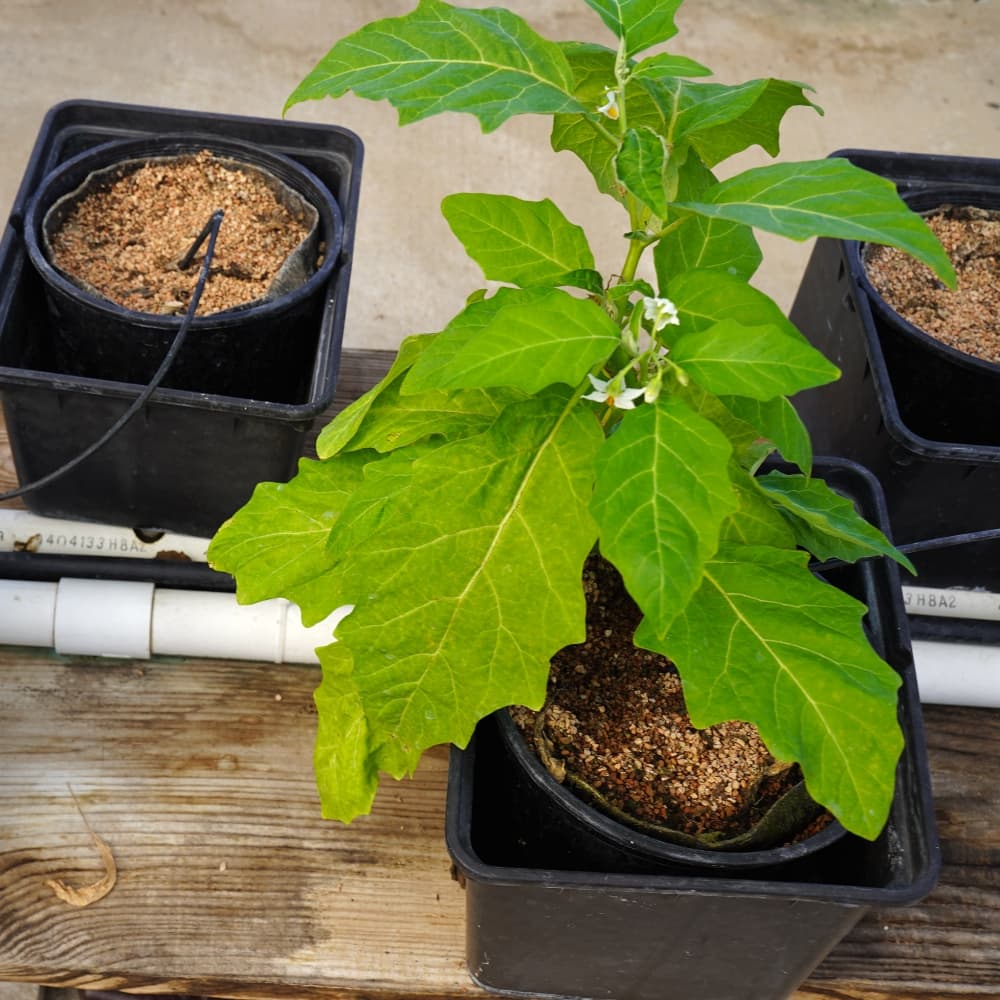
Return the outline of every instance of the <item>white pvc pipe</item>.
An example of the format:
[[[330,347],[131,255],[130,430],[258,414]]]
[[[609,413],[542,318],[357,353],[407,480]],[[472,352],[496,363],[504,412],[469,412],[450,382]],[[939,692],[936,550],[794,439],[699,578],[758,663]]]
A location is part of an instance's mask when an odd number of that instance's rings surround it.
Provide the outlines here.
[[[67,578],[59,581],[56,597],[54,633],[54,645],[57,652],[67,654],[148,659],[151,653],[150,638],[150,622],[154,586],[150,582],[105,581]]]
[[[927,703],[997,708],[1000,704],[1000,647],[981,644],[914,640],[912,644],[921,702]]]
[[[923,587],[905,585],[902,588],[904,603],[907,613],[913,615],[993,621],[1000,621],[1000,594],[974,589]]]
[[[16,645],[55,647],[54,630],[56,599],[58,584],[54,582],[0,580],[0,642]]]
[[[318,663],[314,648],[331,643],[334,626],[348,613],[349,608],[341,608],[323,622],[309,629],[302,625],[299,607],[281,598],[240,606],[231,594],[223,593],[166,589],[160,589],[153,595],[152,646],[157,653],[182,656],[200,656],[281,662]]]
[[[0,551],[26,551],[51,554],[149,558],[166,553],[178,555],[196,562],[206,562],[209,539],[186,535],[165,533],[154,542],[143,541],[132,528],[44,517],[20,509],[2,509],[0,513]]]
[[[155,654],[304,663],[317,663],[316,647],[334,642],[333,629],[353,609],[344,605],[319,624],[305,628],[298,607],[282,598],[251,605],[238,605],[234,594],[153,588],[152,583],[63,578],[58,584],[30,581],[0,580],[0,643],[54,648],[58,653],[146,659]]]

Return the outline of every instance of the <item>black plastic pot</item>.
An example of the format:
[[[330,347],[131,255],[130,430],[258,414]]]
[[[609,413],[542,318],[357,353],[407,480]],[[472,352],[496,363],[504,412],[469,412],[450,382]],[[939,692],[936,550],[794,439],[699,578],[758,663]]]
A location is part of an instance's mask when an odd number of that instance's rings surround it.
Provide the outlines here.
[[[173,363],[163,385],[202,393],[290,403],[302,398],[304,374],[310,370],[326,288],[337,266],[343,229],[340,211],[333,194],[315,175],[295,160],[249,143],[202,134],[189,133],[110,142],[77,155],[47,174],[27,205],[23,235],[29,258],[44,283],[53,329],[54,365],[63,373],[104,380],[143,384],[152,379],[181,322],[182,316],[163,316],[128,310],[75,283],[51,263],[46,244],[46,225],[57,227],[67,211],[60,199],[67,199],[95,172],[114,170],[112,180],[133,171],[144,163],[209,150],[215,157],[251,167],[286,187],[318,213],[318,227],[304,267],[311,272],[300,286],[273,299],[195,319],[180,354]]]
[[[446,829],[447,844],[466,888],[467,964],[475,982],[503,994],[590,998],[759,1000],[787,997],[869,908],[913,903],[933,887],[940,865],[919,702],[896,568],[882,560],[870,560],[838,571],[831,581],[869,603],[868,625],[876,647],[901,674],[900,719],[907,743],[897,771],[896,792],[887,826],[875,843],[845,834],[807,856],[790,862],[734,871],[712,860],[707,868],[683,863],[673,873],[635,857],[628,835],[612,847],[584,827],[570,827],[525,792],[523,774],[505,752],[492,718],[480,724],[467,750],[451,752]],[[868,518],[885,526],[885,509],[877,481],[852,463],[823,463],[821,475],[857,501]]]
[[[499,743],[511,766],[511,786],[517,788],[510,800],[509,809],[518,811],[525,821],[533,824],[532,840],[537,846],[545,842],[554,853],[565,850],[567,844],[573,844],[574,859],[581,862],[580,847],[586,843],[588,868],[612,867],[635,872],[711,872],[736,875],[755,869],[795,868],[801,871],[808,870],[811,855],[824,849],[847,833],[839,823],[831,823],[814,835],[797,843],[752,850],[706,850],[668,841],[628,826],[585,801],[566,784],[556,781],[524,739],[507,710],[501,710],[492,717]]]
[[[872,289],[865,275],[860,245],[851,241],[817,240],[790,315],[793,322],[843,372],[838,382],[798,394],[794,401],[820,454],[843,455],[868,467],[881,480],[897,544],[1000,527],[1000,368],[944,346],[897,316]],[[1000,161],[847,150],[836,154],[894,181],[903,196],[920,212],[944,203],[1000,205]]]
[[[86,101],[70,101],[52,108],[42,125],[0,244],[0,388],[11,447],[20,483],[30,483],[67,463],[100,437],[142,392],[142,384],[61,371],[56,330],[47,306],[44,283],[27,257],[24,234],[27,206],[46,178],[76,156],[112,141],[145,140],[168,133],[191,133],[247,143],[296,162],[332,194],[343,218],[340,248],[316,278],[312,314],[277,323],[283,350],[299,356],[282,374],[283,386],[240,396],[175,387],[158,389],[146,406],[108,444],[68,475],[26,496],[27,506],[41,514],[209,535],[248,499],[257,481],[286,481],[294,472],[313,422],[332,403],[338,370],[351,266],[363,152],[359,137],[339,127]]]

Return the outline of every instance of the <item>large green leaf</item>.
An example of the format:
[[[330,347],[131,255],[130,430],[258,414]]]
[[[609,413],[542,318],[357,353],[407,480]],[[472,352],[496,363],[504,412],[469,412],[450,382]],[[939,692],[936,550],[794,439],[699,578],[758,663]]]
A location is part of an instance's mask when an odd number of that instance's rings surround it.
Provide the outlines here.
[[[210,544],[208,555],[211,566],[236,577],[241,604],[282,596],[310,609],[303,614],[308,624],[320,621],[343,603],[334,593],[325,594],[322,588],[314,589],[315,582],[328,568],[327,546],[330,532],[346,504],[363,481],[366,467],[376,458],[370,453],[358,452],[319,462],[302,458],[297,475],[287,483],[259,483],[248,503],[222,525]]]
[[[663,289],[678,274],[692,270],[716,270],[747,280],[756,272],[762,260],[762,254],[751,227],[735,222],[698,215],[688,215],[679,226],[670,230],[654,245],[654,261],[659,285]],[[693,152],[689,152],[678,172],[677,201],[696,201],[706,191],[718,183],[714,176]]]
[[[451,319],[445,330],[428,338],[428,349],[433,343],[433,351],[427,350],[421,352],[418,377],[411,378],[408,373],[401,387],[402,394],[425,391],[437,385],[433,377],[439,372],[446,378],[453,358],[492,323],[497,314],[516,305],[529,306],[544,299],[552,290],[546,287],[534,287],[526,289],[500,287],[494,295],[488,297],[476,295],[470,297],[464,309]],[[409,367],[415,367],[415,359]]]
[[[549,114],[584,111],[573,96],[573,75],[559,46],[537,35],[522,18],[501,8],[471,9],[454,7],[437,0],[423,0],[409,15],[375,21],[339,41],[295,90],[286,102],[285,110],[302,101],[343,95],[350,89],[361,98],[386,99],[398,109],[401,125],[444,111],[467,112],[479,118],[484,131],[492,131],[513,115],[527,113]]]
[[[711,423],[701,417],[676,398],[662,395],[655,405],[643,405],[628,414],[600,450],[592,509],[601,529],[601,552],[617,566],[631,595],[657,629],[663,631],[699,585],[703,564],[716,550],[721,522],[738,507],[729,479],[728,464],[732,449],[727,438]]]
[[[782,120],[789,109],[796,106],[817,107],[805,96],[803,85],[767,77],[732,86],[684,81],[676,83],[680,88],[680,109],[673,135],[675,143],[685,139],[692,144],[705,164],[710,167],[754,145],[759,145],[773,157],[780,152],[779,132]]]
[[[464,745],[478,720],[496,708],[516,702],[538,707],[544,699],[549,659],[560,647],[583,640],[584,606],[580,580],[583,562],[597,535],[587,507],[592,488],[594,456],[604,438],[594,417],[563,389],[511,406],[486,434],[443,447],[413,463],[409,484],[388,496],[392,518],[339,561],[330,578],[344,602],[356,607],[338,629],[339,642],[331,651],[345,676],[344,657],[351,651],[348,692],[360,705],[368,726],[367,742],[379,768],[396,776],[411,771],[423,749],[445,741]],[[348,763],[360,777],[344,776],[356,786],[367,772],[356,751],[333,749],[329,759]]]
[[[953,288],[955,277],[949,258],[924,220],[905,206],[892,182],[855,166],[845,159],[831,158],[825,160],[777,164],[748,170],[705,191],[698,201],[686,201],[674,207],[710,217],[742,223],[800,241],[815,236],[884,243],[901,249],[927,264]]]
[[[733,453],[733,462],[743,470],[756,469],[762,460],[772,449],[763,444],[759,430],[739,417],[723,403],[721,398],[706,390],[690,379],[675,380],[670,385],[670,394],[685,403],[690,409],[719,428],[730,443]]]
[[[484,431],[494,421],[505,406],[525,396],[522,392],[508,389],[475,389],[451,391],[435,390],[417,394],[401,394],[401,380],[397,380],[373,401],[364,422],[345,449],[351,451],[369,449],[382,453],[393,451],[433,436],[454,440]]]
[[[584,0],[588,5],[598,13],[607,27],[625,42],[626,54],[630,56],[668,40],[678,32],[673,17],[684,0]]]
[[[620,341],[620,330],[606,312],[590,299],[580,299],[558,289],[547,289],[527,303],[509,298],[503,308],[493,310],[487,323],[470,337],[464,329],[459,332],[461,343],[456,351],[449,341],[449,332],[442,333],[412,368],[405,385],[406,392],[440,389],[509,386],[531,393],[554,383],[577,385],[594,366],[608,358]],[[447,369],[438,363],[437,351],[447,354]],[[486,306],[485,302],[468,307],[467,312]]]
[[[757,400],[744,396],[723,397],[721,401],[734,416],[756,428],[758,432],[773,443],[786,461],[793,463],[807,474],[811,471],[813,453],[811,439],[808,431],[794,407],[785,396],[778,396],[770,400]]]
[[[763,547],[725,546],[706,564],[702,586],[662,639],[645,621],[637,632],[636,643],[670,656],[680,671],[691,721],[700,728],[736,718],[755,723],[773,755],[779,760],[800,762],[812,797],[829,808],[848,829],[872,840],[883,828],[892,799],[896,764],[902,745],[896,714],[897,674],[873,652],[861,626],[865,606],[816,578],[807,570],[807,554]]]
[[[754,399],[767,400],[835,380],[840,373],[824,356],[799,336],[793,337],[776,325],[745,326],[737,321],[725,319],[704,331],[683,335],[672,347],[670,357],[702,387],[715,394],[747,396]]]
[[[464,246],[469,256],[479,264],[486,279],[507,282],[524,287],[535,285],[559,285],[571,272],[593,269],[594,259],[583,229],[571,223],[551,200],[527,201],[512,196],[483,194],[453,194],[442,200],[442,211],[452,230]]]
[[[849,499],[836,493],[823,480],[773,471],[757,479],[757,484],[787,518],[799,544],[821,560],[836,558],[852,562],[858,559],[878,555],[888,555],[915,574],[912,563],[892,545],[882,532],[863,518]]]
[[[745,326],[776,326],[791,339],[806,343],[805,339],[779,306],[768,296],[739,277],[725,271],[709,269],[683,272],[670,278],[664,287],[664,294],[674,302],[679,314],[679,325],[675,328],[674,339],[684,334],[704,331],[724,320],[736,321]]]
[[[316,449],[320,458],[331,457],[346,448],[364,422],[370,409],[379,396],[400,379],[432,341],[434,334],[424,334],[409,337],[404,340],[388,372],[376,385],[352,402],[324,427],[317,438]]]

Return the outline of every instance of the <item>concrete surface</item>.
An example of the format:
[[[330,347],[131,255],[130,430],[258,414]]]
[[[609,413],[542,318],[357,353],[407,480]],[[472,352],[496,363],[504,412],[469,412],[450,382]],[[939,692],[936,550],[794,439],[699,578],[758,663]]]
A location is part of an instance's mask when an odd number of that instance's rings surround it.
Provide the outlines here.
[[[687,0],[677,19],[682,31],[671,47],[711,66],[723,83],[770,75],[811,83],[826,117],[798,107],[788,114],[783,136],[785,158],[814,159],[848,146],[1000,157],[1000,0],[751,0]],[[0,81],[8,133],[0,169],[0,209],[6,214],[44,112],[55,102],[74,97],[269,116],[279,116],[285,97],[335,40],[373,18],[407,13],[416,0],[285,0],[280,5],[241,0],[189,0],[176,4],[105,0],[1,0]],[[570,153],[553,154],[548,147],[546,119],[521,117],[484,137],[471,116],[440,116],[399,130],[391,107],[350,97],[298,106],[292,117],[343,124],[359,132],[366,144],[362,205],[347,329],[348,345],[393,346],[407,333],[439,329],[460,308],[467,292],[479,285],[479,273],[454,240],[437,210],[441,198],[452,191],[481,190],[532,198],[554,197],[569,217],[587,228],[601,267],[611,272],[621,265],[624,219],[611,199],[597,196],[588,173]],[[550,38],[611,39],[583,0],[513,0],[508,5]],[[765,262],[757,282],[787,309],[799,281],[808,248],[765,237]],[[739,167],[767,159],[751,154],[740,157]],[[486,0],[464,0],[470,6],[487,6]]]

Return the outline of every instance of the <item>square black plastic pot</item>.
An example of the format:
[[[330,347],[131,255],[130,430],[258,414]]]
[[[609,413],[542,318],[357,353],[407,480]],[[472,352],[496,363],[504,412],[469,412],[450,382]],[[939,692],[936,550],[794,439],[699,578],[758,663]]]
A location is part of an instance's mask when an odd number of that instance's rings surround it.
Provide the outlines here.
[[[352,257],[363,154],[361,140],[347,129],[331,126],[88,101],[70,101],[53,107],[44,119],[0,243],[0,389],[11,449],[20,483],[32,483],[77,456],[101,436],[130,406],[144,386],[60,371],[55,333],[41,280],[28,260],[24,243],[25,208],[44,177],[75,155],[113,140],[142,139],[168,133],[194,133],[249,142],[302,163],[334,195],[343,220],[341,251],[315,314],[304,333],[311,345],[303,356],[292,388],[248,397],[160,387],[145,406],[112,440],[73,471],[24,497],[26,505],[36,513],[208,536],[248,499],[257,481],[285,481],[293,474],[315,420],[332,403],[338,373]]]
[[[803,864],[752,870],[738,876],[681,869],[674,873],[642,869],[627,858],[627,843],[618,857],[528,793],[503,749],[491,718],[480,724],[466,750],[451,751],[446,824],[447,844],[466,891],[466,956],[470,975],[481,986],[502,994],[562,997],[697,1000],[772,1000],[789,996],[869,909],[904,905],[922,898],[934,885],[940,865],[920,707],[896,568],[882,560],[868,560],[830,576],[832,582],[869,604],[867,625],[877,649],[902,676],[898,710],[905,739],[890,817],[883,834],[872,843],[847,833]],[[825,462],[816,470],[834,487],[854,499],[868,518],[885,526],[883,499],[876,480],[851,462]]]
[[[821,238],[815,246],[789,317],[815,346],[840,368],[843,376],[835,383],[798,394],[793,402],[809,428],[818,454],[843,455],[869,468],[883,484],[895,541],[902,544],[1000,527],[1000,368],[933,345],[929,337],[911,337],[881,318],[865,286],[858,244]],[[931,204],[939,192],[943,201],[955,202],[965,194],[971,204],[1000,203],[1000,160],[851,150],[834,153],[894,182],[903,198]],[[948,585],[949,565],[960,561],[966,569],[965,585],[981,584],[967,575],[977,549],[970,548],[945,560],[916,558],[922,584]]]

